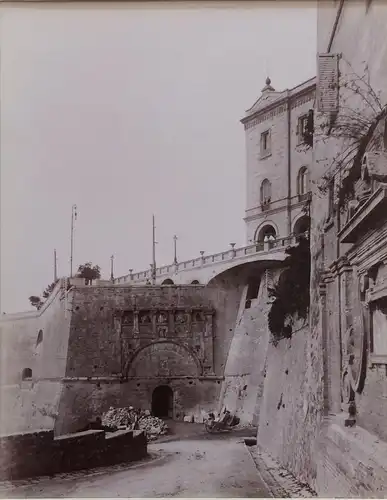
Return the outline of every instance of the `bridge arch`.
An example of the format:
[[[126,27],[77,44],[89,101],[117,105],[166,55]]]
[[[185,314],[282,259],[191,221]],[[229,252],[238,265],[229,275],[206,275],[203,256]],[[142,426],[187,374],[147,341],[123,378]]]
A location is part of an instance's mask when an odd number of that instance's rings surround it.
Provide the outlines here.
[[[174,281],[172,279],[168,278],[164,280],[161,284],[162,286],[165,285],[174,285]]]
[[[200,361],[194,353],[188,348],[180,343],[169,340],[163,340],[150,343],[138,349],[131,357],[126,364],[124,373],[129,377],[133,377],[146,378],[153,377],[186,376],[199,377],[202,373],[202,366]]]

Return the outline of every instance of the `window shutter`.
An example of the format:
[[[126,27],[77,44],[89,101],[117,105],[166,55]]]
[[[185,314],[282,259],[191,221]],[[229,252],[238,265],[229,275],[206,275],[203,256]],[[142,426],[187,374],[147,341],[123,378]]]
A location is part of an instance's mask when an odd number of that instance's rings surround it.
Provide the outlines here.
[[[318,54],[318,66],[317,89],[317,111],[325,113],[333,113],[338,111],[339,97],[339,77],[338,58],[338,54],[323,53],[325,54]]]

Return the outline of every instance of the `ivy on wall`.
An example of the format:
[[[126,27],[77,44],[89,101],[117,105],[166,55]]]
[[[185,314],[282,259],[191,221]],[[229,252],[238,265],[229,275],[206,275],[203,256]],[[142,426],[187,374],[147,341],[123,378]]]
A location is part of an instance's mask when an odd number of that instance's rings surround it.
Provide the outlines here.
[[[269,295],[272,300],[271,307],[268,316],[268,325],[274,341],[277,341],[284,338],[291,338],[293,331],[293,324],[295,319],[307,319],[310,302],[310,246],[308,238],[304,236],[300,236],[297,245],[286,250],[287,257],[284,262],[285,267],[278,281],[273,287],[268,289]]]

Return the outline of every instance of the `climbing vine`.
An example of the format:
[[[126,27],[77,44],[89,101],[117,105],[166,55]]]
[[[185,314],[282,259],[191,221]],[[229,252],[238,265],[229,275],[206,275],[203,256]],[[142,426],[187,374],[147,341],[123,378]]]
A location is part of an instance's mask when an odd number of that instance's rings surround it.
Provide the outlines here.
[[[335,179],[336,197],[336,203],[343,208],[354,195],[354,185],[361,175],[361,164],[363,156],[367,151],[381,148],[386,139],[385,130],[385,123],[387,116],[387,105],[383,104],[380,97],[380,93],[376,93],[370,84],[367,65],[364,70],[364,74],[360,76],[354,71],[349,63],[343,59],[343,65],[346,65],[346,70],[339,76],[340,102],[339,113],[327,115],[315,130],[315,142],[320,141],[324,143],[329,139],[336,139],[340,146],[337,153],[330,160],[318,189],[324,194]],[[323,162],[327,159],[321,159],[316,162]]]
[[[286,251],[287,256],[284,262],[285,269],[282,272],[278,281],[273,287],[268,289],[269,296],[272,300],[271,307],[268,316],[268,326],[275,342],[283,338],[292,338],[294,319],[307,319],[310,302],[310,250],[309,239],[305,236],[300,236],[297,245],[289,248]]]

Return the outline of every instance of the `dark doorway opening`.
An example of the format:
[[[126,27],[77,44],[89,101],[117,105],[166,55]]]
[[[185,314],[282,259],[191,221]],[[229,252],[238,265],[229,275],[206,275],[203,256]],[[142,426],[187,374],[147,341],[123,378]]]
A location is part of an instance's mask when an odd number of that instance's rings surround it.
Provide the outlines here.
[[[157,417],[162,418],[173,418],[173,391],[169,386],[163,385],[155,388],[152,395],[152,414]]]

